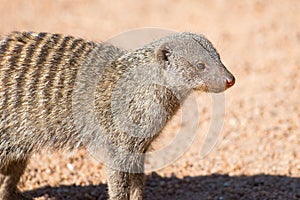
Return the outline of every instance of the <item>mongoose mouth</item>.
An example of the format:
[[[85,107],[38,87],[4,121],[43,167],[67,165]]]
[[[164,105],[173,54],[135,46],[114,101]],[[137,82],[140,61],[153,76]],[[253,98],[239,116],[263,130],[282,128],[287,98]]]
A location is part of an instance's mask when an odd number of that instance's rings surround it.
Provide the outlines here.
[[[195,91],[209,92],[209,88],[208,88],[207,84],[204,84],[202,85],[194,88]]]

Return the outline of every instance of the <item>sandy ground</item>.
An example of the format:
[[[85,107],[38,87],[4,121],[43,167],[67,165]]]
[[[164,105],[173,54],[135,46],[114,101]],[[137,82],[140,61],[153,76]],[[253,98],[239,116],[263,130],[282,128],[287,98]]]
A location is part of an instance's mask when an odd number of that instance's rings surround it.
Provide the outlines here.
[[[157,27],[179,31],[190,31],[204,34],[213,42],[220,53],[223,61],[236,77],[236,85],[225,93],[226,105],[226,114],[221,135],[213,151],[202,159],[198,158],[205,133],[207,133],[211,117],[211,97],[207,94],[201,94],[198,98],[201,115],[197,132],[197,137],[192,145],[179,159],[168,166],[155,172],[148,172],[145,194],[145,199],[216,199],[220,200],[245,199],[300,199],[300,109],[299,105],[300,91],[300,0],[267,0],[263,1],[247,0],[242,1],[234,0],[190,1],[178,0],[158,1],[92,1],[88,0],[62,1],[58,0],[30,1],[16,1],[0,0],[0,15],[1,21],[0,34],[4,35],[13,30],[23,30],[57,32],[78,36],[92,40],[103,41],[121,32],[141,27]],[[40,199],[107,199],[107,187],[104,166],[93,158],[84,149],[74,153],[42,153],[34,155],[19,185],[20,189],[30,196]],[[174,138],[174,128],[178,123],[178,117],[173,120],[172,125],[155,144],[161,146]]]

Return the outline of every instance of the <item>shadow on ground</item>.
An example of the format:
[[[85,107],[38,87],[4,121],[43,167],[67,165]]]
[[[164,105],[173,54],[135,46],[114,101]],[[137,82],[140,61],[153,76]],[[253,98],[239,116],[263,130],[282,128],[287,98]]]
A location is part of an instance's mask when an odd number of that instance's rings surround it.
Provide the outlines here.
[[[145,199],[148,200],[203,200],[209,199],[220,200],[228,200],[243,199],[247,200],[262,199],[276,199],[281,200],[290,199],[300,199],[300,178],[294,178],[285,176],[267,175],[243,176],[232,176],[216,174],[208,176],[186,177],[180,179],[176,177],[162,177],[153,172],[152,175],[147,176],[147,182],[145,192]],[[25,191],[24,194],[35,198],[40,197],[46,197],[46,199],[73,200],[98,200],[107,199],[107,184],[102,184],[98,185],[81,186],[71,185],[64,185],[56,187],[45,187],[36,189],[29,191]]]

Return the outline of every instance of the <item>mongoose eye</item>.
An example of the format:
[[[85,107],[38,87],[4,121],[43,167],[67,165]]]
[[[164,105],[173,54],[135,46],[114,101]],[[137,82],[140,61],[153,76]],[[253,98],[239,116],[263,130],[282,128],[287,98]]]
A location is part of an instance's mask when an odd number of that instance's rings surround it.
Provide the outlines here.
[[[201,62],[198,62],[196,65],[196,67],[201,69],[205,69],[205,64]]]

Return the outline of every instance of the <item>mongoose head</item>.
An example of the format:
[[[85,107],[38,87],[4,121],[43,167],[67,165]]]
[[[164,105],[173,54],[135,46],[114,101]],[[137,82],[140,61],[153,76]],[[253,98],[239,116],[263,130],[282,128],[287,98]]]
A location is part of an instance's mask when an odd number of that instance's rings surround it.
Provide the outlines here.
[[[233,75],[228,71],[221,61],[218,53],[210,41],[207,40],[204,36],[191,33],[184,32],[164,38],[156,43],[157,48],[155,53],[157,61],[163,66],[169,80],[169,84],[179,84],[187,88],[185,89],[199,90],[216,93],[221,92],[234,85],[235,79]]]

